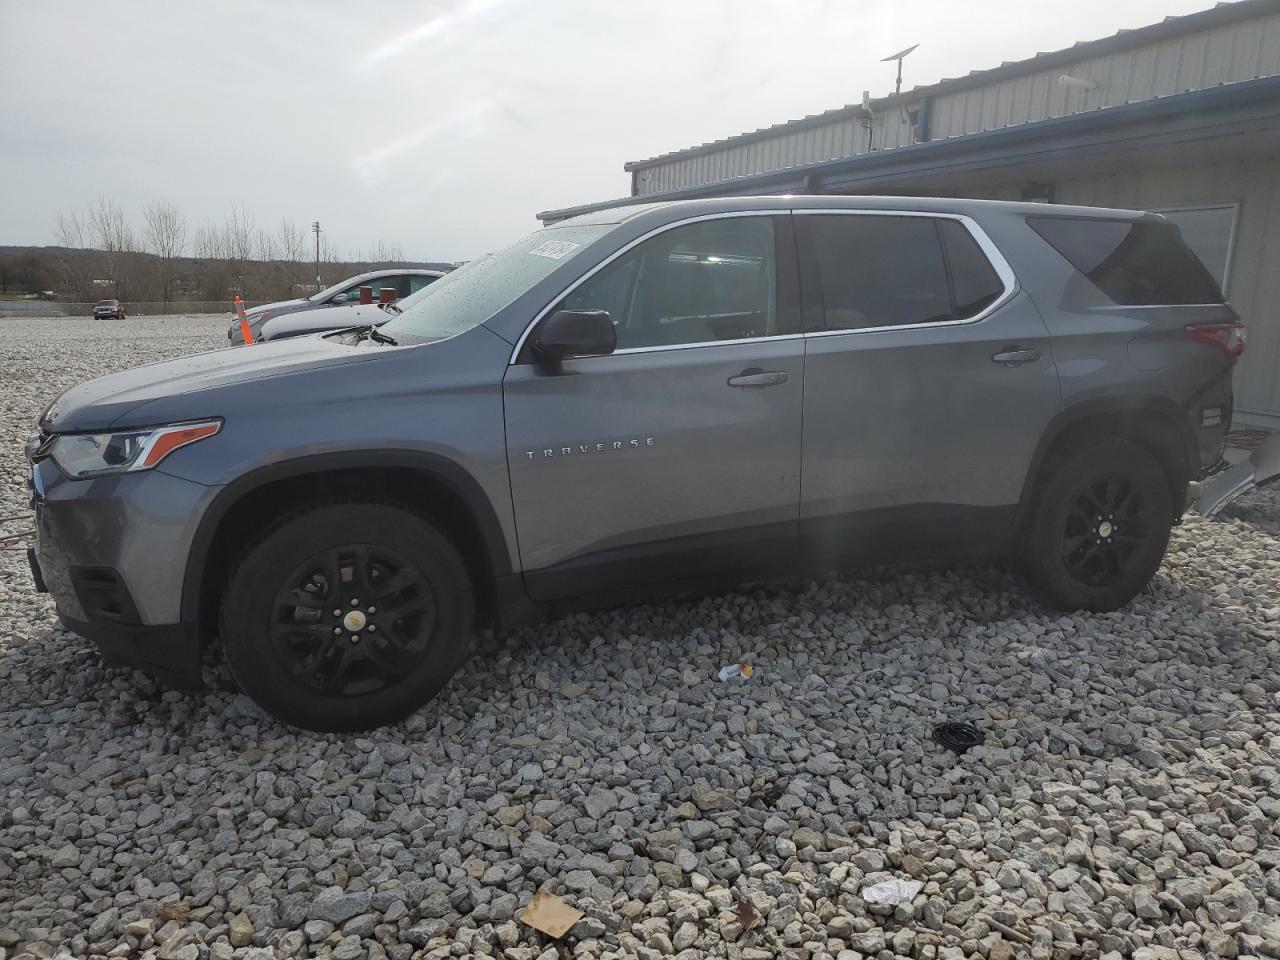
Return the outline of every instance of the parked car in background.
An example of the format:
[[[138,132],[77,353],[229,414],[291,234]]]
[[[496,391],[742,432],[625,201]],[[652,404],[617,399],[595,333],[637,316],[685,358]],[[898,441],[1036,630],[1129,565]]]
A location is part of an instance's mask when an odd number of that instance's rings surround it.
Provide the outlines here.
[[[270,318],[262,324],[255,338],[256,342],[266,342],[372,324],[376,326],[387,322],[439,287],[434,283],[421,288],[407,297],[388,303],[347,303],[322,309],[303,311]]]
[[[99,300],[93,307],[92,316],[96,319],[112,319],[123,320],[126,316],[124,305],[116,299]]]
[[[1244,347],[1243,326],[1212,277],[1165,218],[1139,212],[1039,204],[907,197],[787,196],[707,199],[606,210],[556,224],[458,271],[383,325],[151,364],[75,386],[48,407],[27,446],[37,524],[31,566],[66,625],[113,657],[180,684],[199,683],[203,647],[217,635],[239,685],[271,714],[310,730],[359,730],[399,720],[435,695],[469,654],[476,618],[503,625],[660,591],[689,590],[835,565],[921,559],[1015,558],[1041,599],[1058,610],[1117,610],[1151,582],[1196,482],[1221,458],[1232,409],[1232,369]]]
[[[397,268],[370,272],[350,278],[308,297],[264,304],[245,313],[255,340],[263,323],[272,318],[288,314],[359,302],[359,289],[363,286],[373,287],[373,299],[378,300],[378,291],[385,287],[395,288],[398,299],[406,297],[445,275],[445,271],[421,268]],[[233,344],[244,343],[238,317],[230,323],[227,332],[229,341]]]

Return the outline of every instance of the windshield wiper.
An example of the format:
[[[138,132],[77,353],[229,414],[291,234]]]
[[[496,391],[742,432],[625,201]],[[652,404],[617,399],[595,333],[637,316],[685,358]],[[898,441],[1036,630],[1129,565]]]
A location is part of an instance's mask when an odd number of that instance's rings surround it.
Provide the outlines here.
[[[367,338],[376,342],[394,346],[398,346],[400,341],[380,331],[376,325],[369,324],[357,327],[352,331],[356,336],[357,340]]]
[[[351,333],[356,334],[356,343],[369,338],[373,343],[384,343],[391,347],[399,347],[399,340],[384,333],[374,324],[366,324],[362,326],[353,326]]]

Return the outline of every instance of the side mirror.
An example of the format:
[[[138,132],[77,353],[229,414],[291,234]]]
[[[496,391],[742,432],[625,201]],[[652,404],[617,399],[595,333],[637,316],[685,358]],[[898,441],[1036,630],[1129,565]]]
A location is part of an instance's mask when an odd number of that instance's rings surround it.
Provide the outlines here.
[[[339,293],[332,298],[330,302],[334,304],[341,304],[349,301],[350,297],[349,293]]]
[[[603,356],[613,353],[617,345],[616,330],[607,311],[599,310],[559,310],[547,317],[536,330],[531,341],[531,348],[538,357],[547,360],[557,361],[571,357]]]

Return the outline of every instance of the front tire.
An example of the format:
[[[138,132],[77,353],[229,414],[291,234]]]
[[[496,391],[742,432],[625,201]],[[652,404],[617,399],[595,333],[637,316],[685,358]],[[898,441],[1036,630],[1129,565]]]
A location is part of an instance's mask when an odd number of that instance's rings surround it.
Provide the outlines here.
[[[289,724],[313,731],[344,732],[367,730],[401,720],[435,696],[462,663],[470,645],[475,603],[466,565],[449,539],[422,517],[401,508],[380,503],[348,502],[319,505],[293,514],[270,529],[243,554],[227,582],[221,606],[221,634],[228,662],[240,687],[267,712]]]
[[[1047,465],[1045,479],[1037,493],[1026,540],[1025,563],[1032,585],[1043,601],[1061,610],[1111,611],[1125,605],[1147,585],[1160,566],[1168,544],[1173,516],[1170,483],[1158,461],[1143,447],[1118,437],[1105,437],[1075,448]]]

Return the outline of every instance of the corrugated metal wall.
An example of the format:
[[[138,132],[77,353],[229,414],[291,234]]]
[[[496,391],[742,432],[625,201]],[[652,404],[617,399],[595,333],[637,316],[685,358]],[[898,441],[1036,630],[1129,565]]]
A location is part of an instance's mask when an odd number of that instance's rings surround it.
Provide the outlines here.
[[[932,98],[929,107],[930,139],[940,139],[1264,76],[1280,74],[1280,15],[1271,13],[1101,57],[1090,58],[1038,72]],[[847,117],[797,131],[780,130],[777,135],[668,161],[638,170],[637,187],[639,194],[657,193],[869,152],[865,121]],[[913,143],[913,130],[904,113],[896,110],[875,118],[872,135],[874,149],[886,149]],[[1100,82],[1095,91],[1060,85],[1056,79],[1063,73]]]
[[[867,153],[868,130],[864,120],[848,117],[835,121],[743,144],[730,144],[721,149],[683,158],[639,170],[639,194],[657,193],[697,184],[723,181],[737,177],[770,172],[799,165]],[[875,120],[873,128],[874,148],[881,149],[912,143],[912,127],[905,112],[896,110]]]
[[[1168,95],[1280,73],[1280,13],[1234,23],[1107,56],[1090,59],[933,98],[930,110],[930,139],[940,139]],[[1092,90],[1058,84],[1058,77],[1064,73],[1100,84]]]

